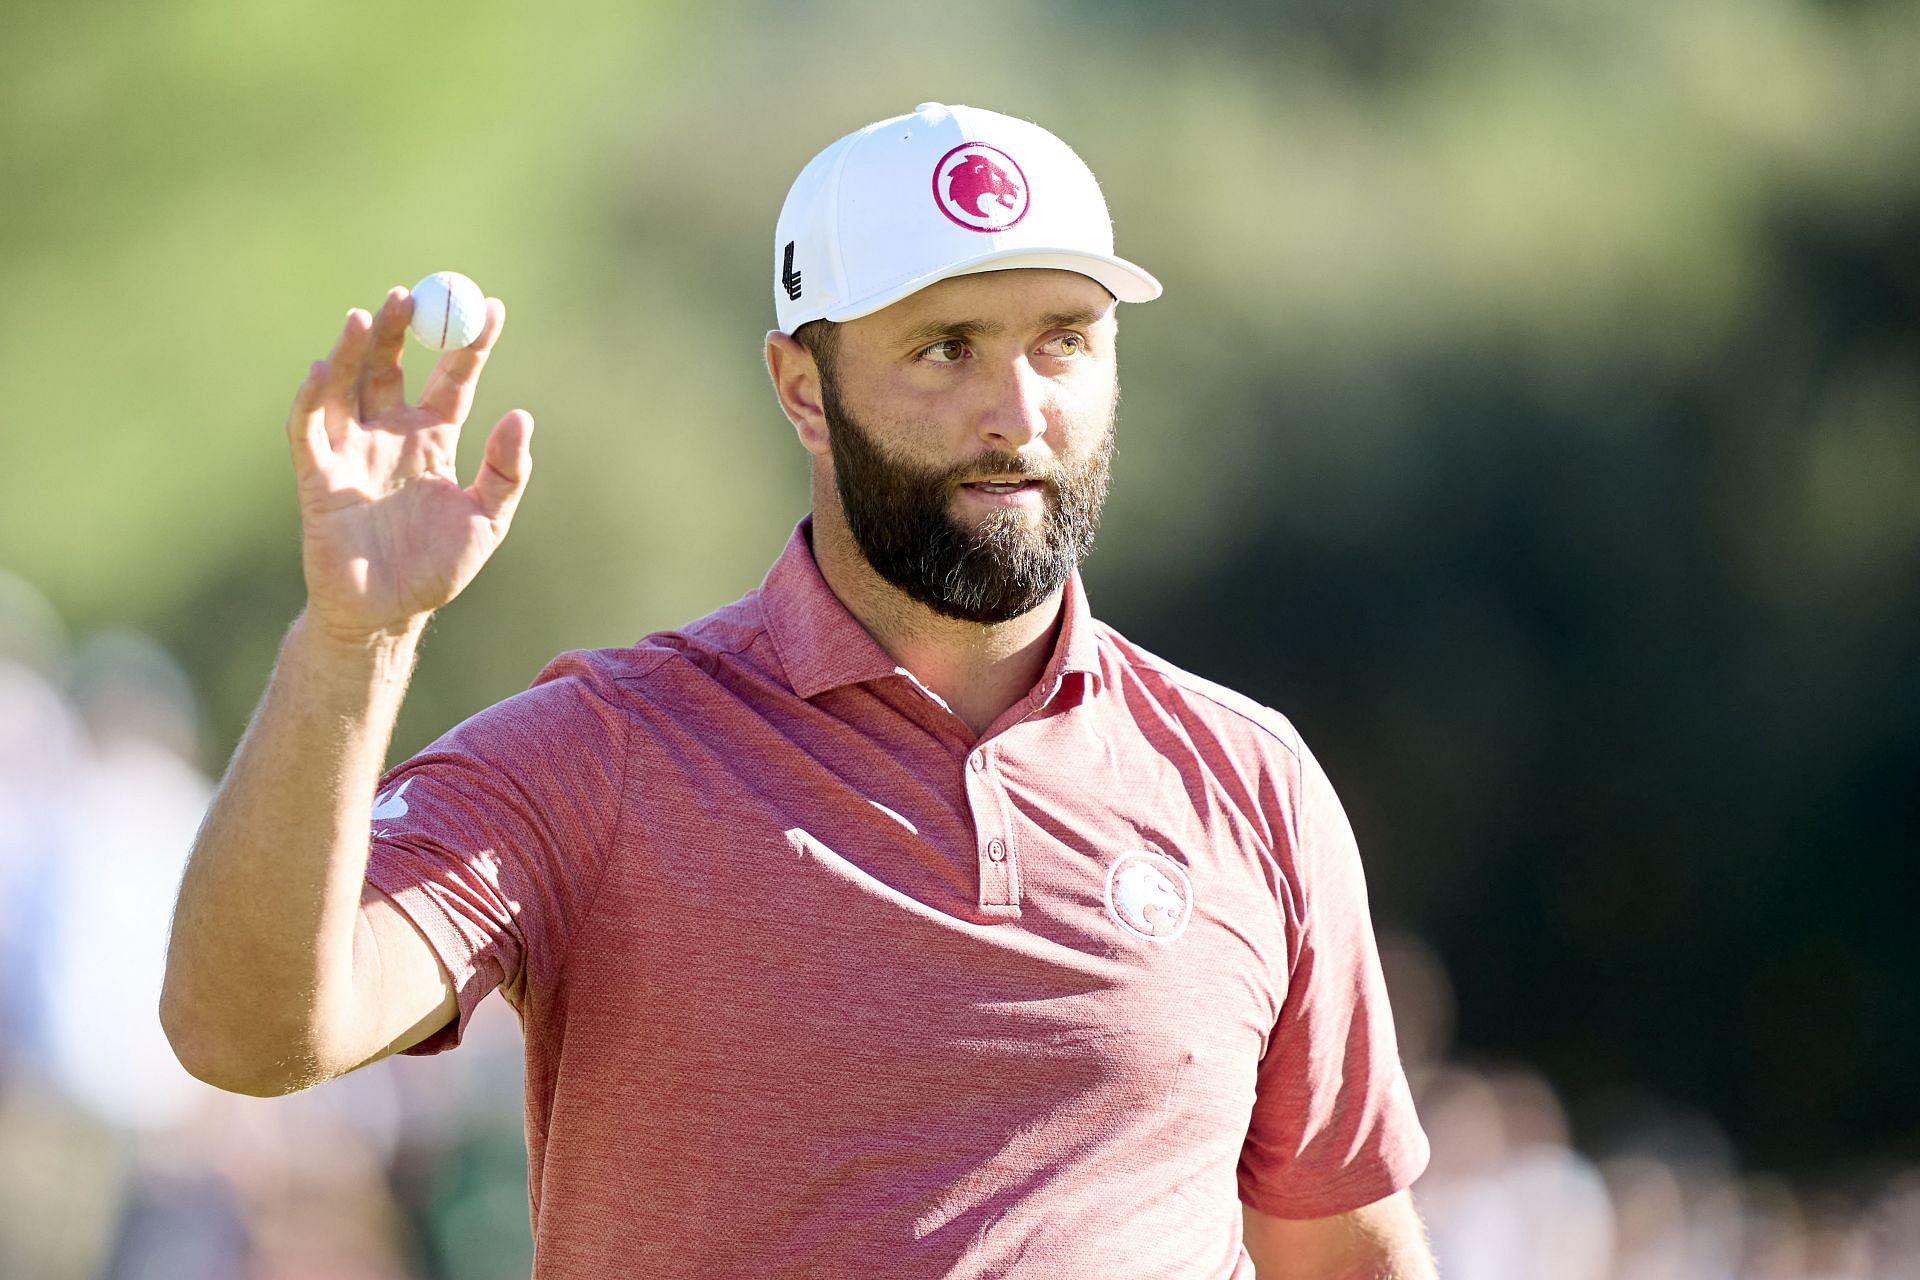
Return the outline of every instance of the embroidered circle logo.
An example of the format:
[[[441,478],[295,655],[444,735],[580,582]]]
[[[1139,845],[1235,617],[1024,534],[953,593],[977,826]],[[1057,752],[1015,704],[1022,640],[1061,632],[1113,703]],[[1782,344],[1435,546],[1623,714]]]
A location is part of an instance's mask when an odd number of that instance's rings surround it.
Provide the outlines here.
[[[997,232],[1011,227],[1023,219],[1030,204],[1027,181],[1023,172],[1009,154],[983,142],[966,142],[948,152],[935,166],[932,184],[936,204],[951,221],[972,231]]]
[[[1144,850],[1124,853],[1111,864],[1106,881],[1106,903],[1110,916],[1128,933],[1162,945],[1171,942],[1183,932],[1191,917],[1193,896],[1191,882],[1185,868],[1164,854]]]

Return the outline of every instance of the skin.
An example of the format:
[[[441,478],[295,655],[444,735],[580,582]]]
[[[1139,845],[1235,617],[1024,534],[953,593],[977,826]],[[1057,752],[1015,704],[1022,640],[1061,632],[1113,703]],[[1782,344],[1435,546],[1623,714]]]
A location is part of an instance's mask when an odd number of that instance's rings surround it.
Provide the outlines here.
[[[307,605],[288,634],[265,693],[196,838],[176,904],[160,1009],[161,1023],[185,1068],[224,1090],[264,1096],[291,1092],[414,1044],[449,1021],[455,1010],[452,982],[426,943],[386,897],[365,883],[372,798],[427,618],[464,588],[505,537],[531,470],[531,417],[515,409],[493,427],[478,475],[465,487],[454,476],[455,447],[480,374],[505,322],[504,306],[490,298],[486,325],[474,344],[441,357],[416,403],[406,399],[400,363],[412,299],[396,287],[375,315],[352,309],[328,358],[314,363],[296,393],[286,426],[300,510]]]
[[[1434,1280],[1438,1273],[1410,1192],[1404,1190],[1365,1207],[1333,1217],[1300,1220],[1278,1218],[1242,1204],[1243,1242],[1260,1280]]]
[[[937,283],[887,308],[843,325],[834,364],[843,406],[892,454],[928,468],[951,467],[988,453],[1020,456],[1038,470],[1086,457],[1109,426],[1117,394],[1114,298],[1090,278],[1064,271],[1020,270],[965,276]],[[938,696],[979,736],[1034,685],[1053,650],[1064,591],[1058,589],[1032,611],[1004,623],[980,624],[947,617],[907,597],[873,571],[852,538],[836,487],[818,368],[804,345],[777,330],[767,336],[766,359],[777,397],[811,460],[815,559],[829,585],[882,648]],[[990,508],[986,499],[958,489],[948,509],[959,520],[977,522]],[[1038,494],[1021,504],[1030,525],[1037,527],[1042,513]]]
[[[490,431],[478,475],[463,487],[454,473],[455,448],[482,368],[505,323],[504,307],[490,298],[487,325],[472,347],[442,357],[417,402],[407,401],[399,365],[411,300],[395,288],[375,315],[351,310],[331,354],[314,364],[296,393],[286,426],[299,500],[308,597],[196,840],[176,906],[160,1012],[163,1026],[186,1069],[225,1090],[267,1096],[293,1092],[419,1043],[456,1015],[454,984],[426,942],[387,898],[364,882],[373,795],[427,619],[462,590],[503,541],[531,474],[531,416],[514,409]],[[991,454],[1019,455],[1037,469],[1085,456],[1109,423],[1117,394],[1114,302],[1101,286],[1072,272],[1008,271],[948,280],[843,327],[836,366],[842,404],[897,456],[936,468]],[[1062,592],[1006,623],[978,624],[947,618],[907,598],[868,567],[848,531],[835,486],[818,370],[804,346],[777,332],[767,337],[767,362],[779,400],[811,458],[816,558],[829,585],[880,644],[981,734],[1038,680],[1058,635]],[[1242,1206],[1245,1246],[1264,1280],[1421,1280],[1435,1273],[1406,1192],[1350,1213],[1306,1222],[1277,1219]],[[956,489],[950,511],[976,521],[989,500]]]

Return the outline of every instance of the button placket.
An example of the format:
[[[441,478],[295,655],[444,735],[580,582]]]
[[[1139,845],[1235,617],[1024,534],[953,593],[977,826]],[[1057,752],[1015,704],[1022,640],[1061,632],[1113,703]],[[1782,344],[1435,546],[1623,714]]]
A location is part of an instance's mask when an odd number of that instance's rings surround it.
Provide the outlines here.
[[[966,785],[974,815],[980,880],[980,905],[984,908],[1017,908],[1019,904],[1018,878],[1011,857],[1009,804],[993,767],[991,746],[981,746],[970,754],[968,765],[971,775]]]

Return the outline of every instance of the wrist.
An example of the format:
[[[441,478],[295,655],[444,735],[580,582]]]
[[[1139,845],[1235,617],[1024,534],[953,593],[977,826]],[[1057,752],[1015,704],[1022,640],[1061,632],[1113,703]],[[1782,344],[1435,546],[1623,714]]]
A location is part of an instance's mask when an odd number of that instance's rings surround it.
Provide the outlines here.
[[[370,629],[343,627],[331,624],[306,609],[295,619],[288,644],[298,644],[323,656],[330,666],[364,668],[371,674],[398,674],[403,680],[408,673],[430,615],[423,615],[396,626]]]

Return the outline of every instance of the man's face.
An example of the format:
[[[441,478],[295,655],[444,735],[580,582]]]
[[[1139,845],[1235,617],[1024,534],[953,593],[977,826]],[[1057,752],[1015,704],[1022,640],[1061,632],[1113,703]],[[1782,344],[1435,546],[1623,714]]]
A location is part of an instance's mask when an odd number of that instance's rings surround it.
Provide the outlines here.
[[[1003,622],[1035,608],[1062,585],[1092,546],[1108,484],[1117,394],[1114,301],[1101,285],[1074,272],[1016,269],[946,280],[874,315],[842,325],[833,357],[822,370],[822,407],[828,422],[835,486],[850,532],[874,571],[912,598],[947,616],[983,623]]]

